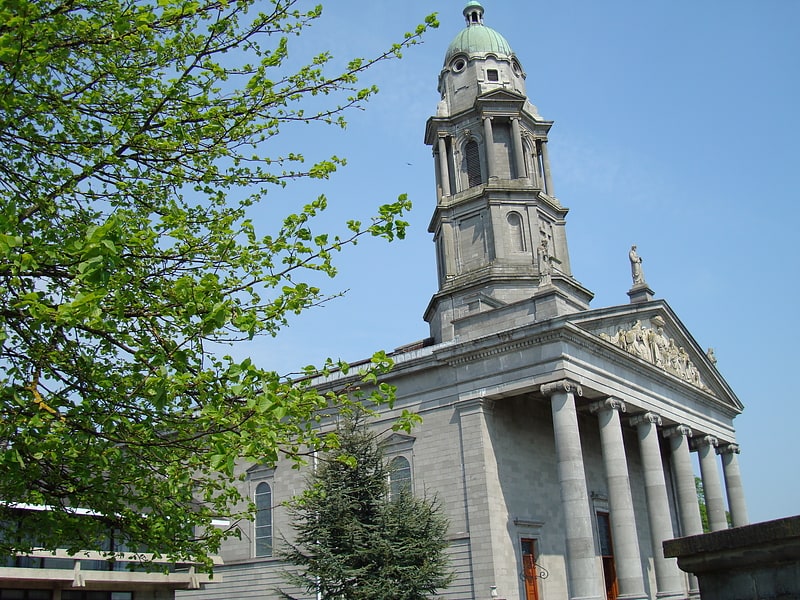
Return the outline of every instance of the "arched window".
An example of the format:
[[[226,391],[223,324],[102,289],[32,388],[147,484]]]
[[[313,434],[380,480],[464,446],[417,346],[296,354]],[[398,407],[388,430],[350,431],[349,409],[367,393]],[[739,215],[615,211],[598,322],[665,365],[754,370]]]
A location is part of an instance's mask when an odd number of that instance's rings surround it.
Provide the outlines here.
[[[390,463],[390,472],[389,477],[391,498],[396,498],[405,492],[410,494],[412,481],[410,463],[404,456],[395,456]]]
[[[254,533],[255,547],[255,557],[268,557],[272,556],[272,493],[269,483],[262,482],[257,485],[254,498],[256,510]]]
[[[477,143],[473,138],[465,145],[464,149],[467,175],[468,177],[468,186],[471,188],[479,185],[483,182],[481,170],[479,148]]]
[[[509,227],[509,239],[511,242],[511,250],[517,252],[525,252],[525,244],[523,226],[521,216],[515,212],[509,212],[507,216],[507,220]]]

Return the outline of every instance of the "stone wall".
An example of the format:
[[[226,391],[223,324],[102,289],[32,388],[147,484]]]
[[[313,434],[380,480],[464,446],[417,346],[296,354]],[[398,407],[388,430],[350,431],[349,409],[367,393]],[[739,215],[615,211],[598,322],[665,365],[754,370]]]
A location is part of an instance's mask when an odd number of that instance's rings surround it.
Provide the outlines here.
[[[677,557],[680,568],[697,576],[702,600],[787,600],[800,598],[800,515],[782,519],[672,540],[664,542],[665,556]]]

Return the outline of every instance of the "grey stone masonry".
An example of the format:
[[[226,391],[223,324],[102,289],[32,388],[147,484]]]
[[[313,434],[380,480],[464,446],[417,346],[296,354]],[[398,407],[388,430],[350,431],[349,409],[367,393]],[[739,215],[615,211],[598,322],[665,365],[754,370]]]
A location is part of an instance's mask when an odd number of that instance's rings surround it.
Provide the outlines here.
[[[676,557],[682,570],[696,574],[699,580],[702,600],[787,600],[800,598],[800,515],[777,520],[667,541],[664,545],[666,555]]]

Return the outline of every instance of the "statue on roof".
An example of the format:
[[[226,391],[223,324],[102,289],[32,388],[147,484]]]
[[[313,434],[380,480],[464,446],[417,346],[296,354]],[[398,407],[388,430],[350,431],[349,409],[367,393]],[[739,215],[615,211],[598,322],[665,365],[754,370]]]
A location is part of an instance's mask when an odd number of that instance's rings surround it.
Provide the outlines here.
[[[631,265],[631,271],[634,286],[645,284],[642,266],[643,259],[636,253],[637,245],[632,245],[629,253],[629,257]]]

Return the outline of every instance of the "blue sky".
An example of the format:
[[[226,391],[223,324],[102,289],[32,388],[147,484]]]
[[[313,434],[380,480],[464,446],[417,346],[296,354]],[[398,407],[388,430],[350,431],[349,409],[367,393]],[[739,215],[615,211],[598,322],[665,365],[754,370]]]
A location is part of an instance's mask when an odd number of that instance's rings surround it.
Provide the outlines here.
[[[626,251],[636,242],[650,288],[669,303],[703,348],[714,346],[720,370],[747,408],[736,421],[742,471],[752,522],[800,513],[800,474],[794,441],[800,424],[800,401],[790,374],[798,367],[800,330],[797,307],[799,189],[794,178],[800,170],[800,2],[789,0],[724,0],[516,2],[485,0],[485,23],[505,36],[526,70],[528,95],[544,118],[555,121],[548,143],[556,195],[570,209],[567,224],[573,275],[595,293],[592,308],[627,303],[631,279]],[[422,314],[436,288],[434,249],[426,229],[435,203],[433,159],[423,140],[425,120],[435,112],[437,79],[447,45],[463,26],[463,1],[406,0],[402,2],[329,0],[321,21],[289,48],[300,53],[327,49],[343,60],[380,51],[435,10],[442,25],[400,61],[382,64],[366,78],[382,89],[365,111],[351,114],[347,131],[313,128],[292,133],[290,141],[309,158],[335,153],[346,157],[349,164],[328,182],[290,186],[271,197],[283,210],[325,192],[331,203],[330,222],[371,215],[370,209],[405,192],[414,202],[408,239],[390,245],[371,241],[343,253],[340,276],[326,284],[327,291],[349,290],[346,296],[298,317],[275,339],[258,340],[247,351],[262,365],[285,373],[328,357],[356,360],[428,336]],[[272,225],[264,212],[264,232]]]

